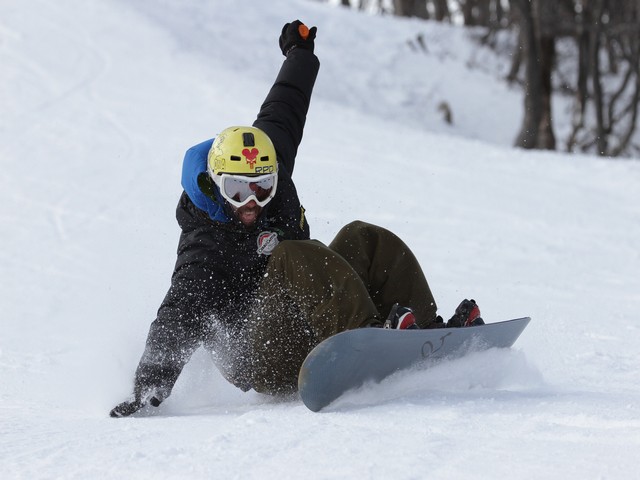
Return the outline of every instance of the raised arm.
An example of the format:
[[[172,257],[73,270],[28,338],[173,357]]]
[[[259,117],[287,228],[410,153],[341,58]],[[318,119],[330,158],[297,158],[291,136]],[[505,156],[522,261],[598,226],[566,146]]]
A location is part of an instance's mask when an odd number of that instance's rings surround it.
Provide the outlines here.
[[[253,125],[267,133],[274,144],[281,164],[292,174],[298,147],[302,139],[304,127],[314,85],[319,69],[319,61],[313,53],[316,27],[308,29],[298,20],[284,26],[279,40],[282,51],[286,58],[272,87],[267,96]]]

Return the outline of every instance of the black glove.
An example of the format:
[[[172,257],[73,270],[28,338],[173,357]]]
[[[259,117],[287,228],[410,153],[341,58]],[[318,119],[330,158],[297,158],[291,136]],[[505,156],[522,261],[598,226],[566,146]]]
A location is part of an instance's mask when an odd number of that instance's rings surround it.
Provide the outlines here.
[[[138,400],[128,400],[130,401],[125,401],[119,404],[112,409],[109,414],[112,417],[117,418],[130,416],[132,414],[143,408],[145,404]]]
[[[163,374],[167,371],[155,365],[148,365],[142,364],[137,368],[134,390],[134,392],[130,399],[119,404],[110,411],[110,417],[127,417],[143,408],[148,404],[157,407],[169,396],[171,389],[163,385]]]
[[[132,399],[123,402],[114,407],[110,412],[109,416],[116,418],[125,417],[129,416],[143,408],[148,404],[152,405],[153,407],[157,407],[161,404],[162,400],[153,395],[147,394],[146,398],[144,399],[137,395],[132,396]]]
[[[279,41],[279,45],[284,55],[287,56],[289,52],[296,48],[302,48],[313,52],[314,48],[314,42],[316,35],[317,28],[315,26],[309,29],[301,21],[297,20],[295,21],[284,25]]]

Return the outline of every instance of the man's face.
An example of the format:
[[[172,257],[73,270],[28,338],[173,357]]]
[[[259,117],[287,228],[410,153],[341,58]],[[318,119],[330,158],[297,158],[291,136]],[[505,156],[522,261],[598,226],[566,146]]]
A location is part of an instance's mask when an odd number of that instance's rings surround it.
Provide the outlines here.
[[[263,209],[255,201],[251,200],[246,204],[240,207],[232,207],[235,214],[238,219],[247,227],[253,226],[257,221]]]
[[[257,221],[264,208],[271,200],[275,195],[277,187],[277,173],[275,173],[253,176],[234,174],[224,174],[212,176],[214,182],[217,186],[222,196],[231,207],[236,217],[247,227],[253,226]]]

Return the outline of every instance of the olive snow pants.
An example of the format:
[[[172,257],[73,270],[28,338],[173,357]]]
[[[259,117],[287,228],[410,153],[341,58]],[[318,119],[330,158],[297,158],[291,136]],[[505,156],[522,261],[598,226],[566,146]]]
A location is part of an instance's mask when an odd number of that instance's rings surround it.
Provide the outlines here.
[[[252,387],[259,392],[273,394],[286,394],[296,391],[299,369],[310,350],[321,341],[342,331],[384,322],[394,302],[412,308],[419,326],[425,328],[436,319],[436,304],[420,265],[406,244],[390,231],[367,223],[356,221],[345,226],[328,247],[315,240],[294,240],[281,242],[274,250],[269,260],[265,276],[257,295],[258,300],[248,325],[247,338],[251,359],[250,374]]]

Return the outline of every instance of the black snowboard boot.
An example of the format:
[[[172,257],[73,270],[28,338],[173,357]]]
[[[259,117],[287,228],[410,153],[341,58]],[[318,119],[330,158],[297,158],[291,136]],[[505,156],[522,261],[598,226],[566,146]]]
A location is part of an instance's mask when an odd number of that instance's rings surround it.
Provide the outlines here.
[[[391,329],[418,329],[413,311],[410,308],[401,306],[396,303],[393,306],[387,319],[384,324],[384,328]]]
[[[466,327],[479,325],[483,325],[484,321],[480,316],[480,310],[475,300],[471,299],[472,300],[464,299],[456,309],[454,314],[446,325],[447,328],[456,327]]]

